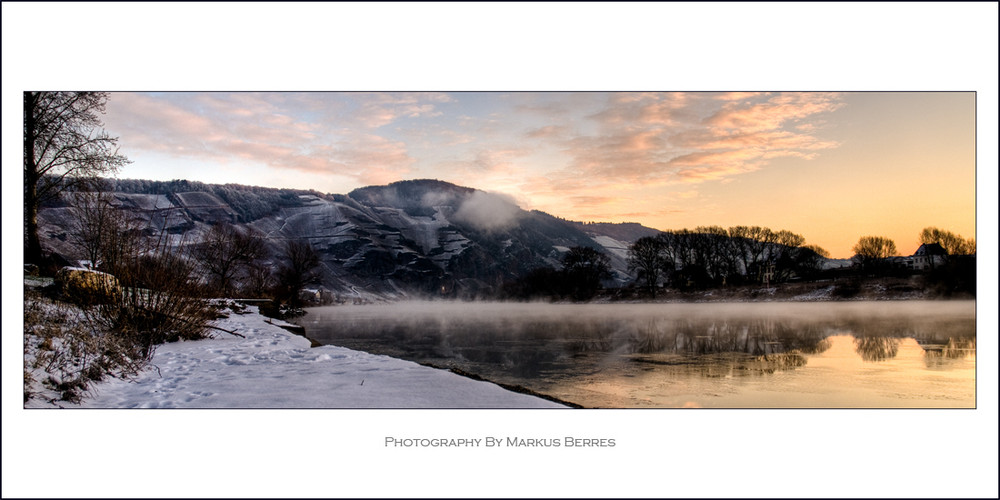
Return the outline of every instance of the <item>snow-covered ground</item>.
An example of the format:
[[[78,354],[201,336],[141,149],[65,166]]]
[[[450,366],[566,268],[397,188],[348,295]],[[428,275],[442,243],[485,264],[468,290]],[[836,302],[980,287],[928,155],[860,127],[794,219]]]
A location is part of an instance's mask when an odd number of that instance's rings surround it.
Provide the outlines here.
[[[398,359],[331,346],[311,347],[308,339],[284,330],[257,313],[256,307],[247,307],[248,314],[230,313],[229,317],[215,322],[216,326],[241,333],[246,339],[213,330],[212,339],[163,344],[157,348],[151,367],[133,381],[114,379],[95,384],[91,395],[79,404],[59,403],[67,407],[104,408],[490,408],[556,408],[565,406],[532,396],[512,392],[492,383],[477,381],[445,371]],[[51,407],[50,403],[37,399],[28,402],[27,407]]]

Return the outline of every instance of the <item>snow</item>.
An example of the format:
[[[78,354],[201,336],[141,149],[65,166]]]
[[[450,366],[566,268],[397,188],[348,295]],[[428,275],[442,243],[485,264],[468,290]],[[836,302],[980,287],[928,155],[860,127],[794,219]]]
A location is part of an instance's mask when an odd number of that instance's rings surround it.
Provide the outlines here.
[[[115,193],[113,204],[120,206],[127,204],[129,202],[134,205],[137,209],[145,211],[161,210],[175,207],[175,205],[168,199],[166,195],[158,194],[149,194]]]
[[[158,347],[150,367],[134,381],[114,379],[94,385],[93,397],[86,397],[80,405],[61,403],[67,407],[102,408],[480,408],[555,408],[564,406],[537,397],[512,392],[492,383],[474,380],[445,371],[402,360],[331,346],[310,347],[309,340],[279,327],[280,321],[268,319],[257,313],[255,306],[249,306],[246,314],[234,314],[216,322],[216,326],[238,332],[246,339],[215,331],[212,339],[164,344]],[[32,400],[25,406],[44,407],[49,403]]]
[[[591,236],[592,239],[610,252],[621,258],[627,258],[629,244],[619,241],[607,236],[597,235],[599,236]]]
[[[795,301],[814,301],[831,300],[833,292],[837,288],[832,285],[823,288],[819,288],[804,294],[797,295],[791,299]]]

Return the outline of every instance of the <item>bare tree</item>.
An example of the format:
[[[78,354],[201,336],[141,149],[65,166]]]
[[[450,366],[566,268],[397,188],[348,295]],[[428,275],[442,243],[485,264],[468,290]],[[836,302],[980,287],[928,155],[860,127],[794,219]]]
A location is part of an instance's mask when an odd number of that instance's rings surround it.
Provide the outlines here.
[[[287,240],[282,257],[283,262],[279,267],[276,273],[278,296],[292,306],[298,306],[300,303],[298,295],[304,286],[317,278],[317,269],[320,264],[319,255],[307,240]]]
[[[665,276],[668,280],[672,273],[676,270],[678,261],[682,260],[682,257],[678,242],[680,238],[673,232],[660,232],[656,237],[662,246],[662,250],[664,258],[662,263]]]
[[[824,258],[830,258],[830,252],[817,245],[806,245],[801,248],[812,252],[818,256]]]
[[[274,285],[274,273],[270,265],[263,260],[258,259],[249,263],[246,269],[246,277],[244,290],[244,294],[254,297],[263,297]]]
[[[42,258],[41,244],[38,235],[37,213],[41,204],[56,197],[65,190],[76,188],[95,177],[116,172],[129,162],[125,156],[118,154],[117,139],[109,136],[103,129],[99,117],[105,110],[107,93],[95,92],[23,92],[24,144],[24,252],[26,262],[40,265]]]
[[[728,228],[728,232],[730,239],[730,243],[737,260],[742,264],[742,274],[745,276],[749,274],[753,263],[752,254],[753,253],[751,228],[748,226],[736,226]]]
[[[668,275],[676,270],[693,265],[697,265],[704,260],[704,247],[696,232],[685,228],[680,230],[676,230],[660,233],[657,237],[662,243],[665,257],[664,270]]]
[[[145,223],[133,213],[113,205],[111,195],[106,192],[74,192],[71,210],[75,217],[73,223],[75,231],[74,237],[83,257],[91,262],[91,267],[116,276],[131,272],[128,268],[133,265],[138,257],[148,252],[149,244],[144,235]]]
[[[636,272],[638,280],[642,281],[651,295],[655,297],[657,285],[663,269],[666,258],[664,251],[664,244],[662,240],[652,236],[641,237],[629,247],[628,254],[628,266],[629,272]]]
[[[877,236],[862,236],[852,250],[855,252],[853,259],[865,269],[877,266],[885,261],[890,256],[896,255],[897,249],[894,241],[888,238]]]
[[[937,243],[950,255],[971,255],[976,253],[976,243],[975,239],[966,239],[954,233],[934,227],[928,227],[923,229],[920,235],[919,240],[921,244],[928,244]]]
[[[776,233],[769,228],[757,226],[753,226],[749,228],[749,232],[751,255],[750,263],[754,273],[754,278],[760,280],[764,272],[764,266],[769,258],[769,253],[777,240]],[[751,274],[748,268],[748,276]]]
[[[570,249],[562,258],[563,271],[570,294],[574,300],[586,300],[592,298],[600,288],[602,280],[610,277],[610,258],[605,254],[593,248],[577,246]]]
[[[77,193],[70,206],[74,216],[73,222],[75,231],[73,235],[84,259],[90,262],[90,267],[96,269],[99,265],[102,257],[105,235],[114,223],[115,209],[107,193],[97,191]]]
[[[804,237],[786,230],[781,230],[773,233],[775,241],[772,246],[770,259],[775,265],[776,280],[781,281],[789,279],[795,270],[797,257],[803,253],[809,253],[801,251],[801,246],[806,242]]]
[[[778,250],[780,252],[785,252],[791,249],[799,247],[803,245],[805,241],[804,237],[786,230],[781,230],[773,234],[775,235],[775,244],[781,246]]]
[[[719,283],[725,282],[729,276],[736,274],[737,262],[731,246],[731,241],[728,235],[728,230],[719,226],[699,226],[694,230],[701,235],[704,254],[703,259],[707,266],[708,273]]]
[[[239,287],[239,281],[244,278],[251,263],[263,256],[265,250],[263,237],[251,229],[242,230],[230,224],[217,224],[212,226],[202,241],[196,247],[194,254],[205,271],[209,280],[209,285],[213,290],[226,296],[232,296]]]
[[[137,253],[139,246],[143,224],[134,214],[114,206],[112,194],[104,191],[73,192],[70,210],[74,216],[73,225],[75,230],[73,236],[82,257],[90,263],[91,268],[109,270],[117,266],[122,255]]]
[[[828,251],[816,245],[805,245],[797,248],[792,252],[792,260],[794,268],[794,272],[801,277],[808,279],[817,275],[823,268],[823,261],[830,256]]]

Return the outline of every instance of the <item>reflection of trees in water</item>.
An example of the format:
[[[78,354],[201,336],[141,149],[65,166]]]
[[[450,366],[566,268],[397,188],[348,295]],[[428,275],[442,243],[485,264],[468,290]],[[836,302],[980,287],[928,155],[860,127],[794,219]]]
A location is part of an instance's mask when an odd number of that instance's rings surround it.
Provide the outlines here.
[[[901,338],[912,337],[919,341],[923,340],[938,339],[944,340],[950,337],[966,337],[975,335],[975,318],[963,317],[937,317],[931,318],[923,317],[916,319],[903,316],[879,317],[857,316],[849,316],[830,323],[832,327],[857,337],[888,337]]]
[[[925,349],[927,366],[944,366],[951,360],[963,358],[975,349],[975,318],[923,318],[915,320],[898,315],[890,318],[859,316],[836,318],[818,318],[750,315],[682,316],[532,317],[492,317],[423,314],[388,318],[343,318],[327,343],[434,364],[469,363],[527,377],[573,366],[604,369],[605,363],[623,359],[665,365],[677,365],[670,369],[699,370],[708,377],[730,374],[769,373],[805,365],[808,355],[821,353],[830,348],[829,335],[850,334],[856,337],[856,351],[866,361],[881,361],[896,357],[902,337],[914,337]]]
[[[806,358],[800,353],[796,351],[791,352],[771,354],[755,357],[753,361],[747,364],[747,370],[752,370],[764,373],[774,373],[775,371],[792,369],[806,365]]]
[[[942,338],[941,333],[936,331],[923,331],[912,335],[924,351],[925,364],[929,367],[943,367],[951,361],[962,360],[975,353],[976,337],[967,335]],[[855,342],[856,350],[864,361],[875,362],[891,359],[897,355],[901,338],[886,336],[855,336]]]
[[[769,318],[678,319],[662,318],[625,319],[609,318],[601,320],[553,322],[549,321],[523,321],[503,330],[474,321],[422,322],[417,329],[424,332],[422,336],[412,335],[405,348],[407,356],[430,361],[447,359],[500,369],[512,375],[532,377],[561,365],[568,365],[572,359],[595,354],[606,355],[591,360],[600,364],[624,354],[634,361],[665,365],[677,365],[687,370],[695,370],[707,377],[766,373],[803,366],[806,362],[804,354],[821,352],[829,347],[825,330],[814,324]],[[404,333],[400,328],[389,328],[391,339],[403,343]]]
[[[905,317],[882,318],[854,317],[849,316],[833,323],[834,328],[852,334],[856,339],[866,337],[871,338],[888,337],[899,338],[912,336],[917,325]]]
[[[634,355],[629,358],[633,363],[656,365],[665,370],[682,373],[686,375],[698,375],[710,378],[732,376],[741,376],[771,374],[777,371],[793,369],[806,365],[807,359],[803,354],[797,351],[778,353],[754,356],[743,353],[721,353],[696,357],[658,354]]]
[[[976,337],[950,337],[945,344],[934,344],[927,342],[917,341],[924,350],[924,359],[925,365],[929,368],[945,368],[958,361],[964,360],[975,355],[976,349]]]
[[[832,344],[828,337],[824,337],[814,344],[810,345],[803,345],[798,349],[804,354],[820,354],[824,352],[830,348]]]
[[[624,328],[620,322],[602,322],[595,324],[591,323],[581,328],[573,328],[572,323],[566,323],[550,326],[550,330],[555,330],[554,336],[563,340],[564,350],[571,354],[601,353],[615,351],[615,336]]]
[[[898,352],[900,339],[891,337],[877,337],[863,336],[861,337],[855,337],[854,344],[855,342],[856,351],[864,361],[871,362],[876,362],[894,358]]]
[[[634,362],[661,366],[673,371],[678,370],[710,377],[771,373],[803,366],[807,361],[805,354],[820,353],[829,348],[828,329],[809,322],[770,318],[671,319],[667,318],[646,318],[637,320],[607,322],[600,331],[592,331],[590,336],[582,337],[570,329],[564,331],[563,350],[572,357],[603,353],[613,357],[621,355]]]
[[[830,347],[826,338],[826,330],[812,324],[773,319],[751,319],[689,320],[649,320],[623,325],[604,331],[601,335],[587,339],[575,339],[565,344],[565,348],[572,354],[587,352],[616,352],[645,354],[668,353],[701,356],[722,353],[742,353],[758,356],[785,353],[793,350],[809,354],[822,352]]]

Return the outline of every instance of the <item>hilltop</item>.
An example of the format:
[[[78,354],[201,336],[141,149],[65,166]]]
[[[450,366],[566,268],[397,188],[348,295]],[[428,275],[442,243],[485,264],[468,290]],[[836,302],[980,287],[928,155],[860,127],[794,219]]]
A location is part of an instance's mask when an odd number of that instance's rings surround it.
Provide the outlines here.
[[[112,187],[112,204],[137,215],[149,236],[167,235],[178,244],[200,241],[212,225],[226,223],[258,232],[265,236],[270,255],[275,255],[283,243],[290,240],[307,240],[319,254],[321,270],[316,285],[329,300],[376,300],[415,297],[475,298],[494,295],[504,284],[542,266],[559,267],[562,255],[572,247],[591,247],[608,255],[611,272],[606,284],[620,287],[631,280],[626,261],[628,248],[637,238],[656,234],[660,231],[637,224],[582,223],[563,219],[543,212],[524,210],[506,196],[436,180],[413,180],[356,189],[347,194],[325,194],[309,190],[278,189],[232,184],[218,185],[187,181],[108,180]],[[39,215],[42,245],[64,264],[75,264],[80,257],[74,242],[73,192],[56,203],[43,207]],[[275,258],[268,258],[266,264],[275,266]]]

